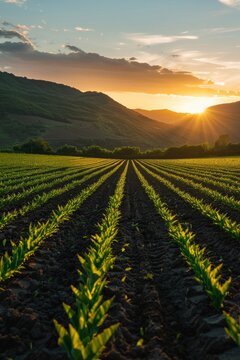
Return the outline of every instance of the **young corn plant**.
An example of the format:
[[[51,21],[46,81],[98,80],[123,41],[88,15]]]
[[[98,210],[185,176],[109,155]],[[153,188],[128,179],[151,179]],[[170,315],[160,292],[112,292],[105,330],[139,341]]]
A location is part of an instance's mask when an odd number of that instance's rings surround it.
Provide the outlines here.
[[[109,309],[114,298],[104,300],[102,293],[107,281],[106,277],[109,270],[113,265],[115,260],[111,247],[116,238],[118,230],[118,224],[120,217],[120,207],[124,192],[124,188],[128,166],[127,164],[119,180],[114,194],[110,199],[109,203],[101,224],[98,224],[98,231],[91,239],[92,245],[84,257],[78,256],[80,267],[78,270],[79,278],[79,282],[78,287],[71,286],[75,299],[74,307],[63,303],[63,305],[69,321],[67,329],[54,320],[54,323],[59,336],[58,341],[59,345],[63,347],[70,359],[75,360],[87,360],[98,359],[104,349],[106,344],[118,328],[119,324],[115,324],[103,330],[101,328],[105,321]]]
[[[227,327],[225,327],[225,330],[228,336],[235,342],[238,347],[240,347],[240,316],[237,320],[231,316],[231,315],[224,311],[224,314],[227,325]]]
[[[57,210],[53,211],[49,219],[45,222],[34,225],[30,224],[28,237],[21,239],[17,245],[11,242],[12,246],[11,253],[6,252],[0,260],[0,282],[4,281],[12,276],[21,269],[25,262],[36,250],[44,240],[57,232],[62,223],[68,221],[71,215],[82,205],[84,201],[98,189],[111,175],[117,171],[122,164],[122,162],[120,163],[94,183],[83,189],[78,196],[71,199],[63,206],[58,206]]]
[[[201,249],[199,245],[194,242],[195,236],[188,228],[183,228],[176,218],[176,216],[170,211],[165,203],[161,199],[152,186],[151,186],[133,163],[134,168],[139,179],[148,196],[153,203],[157,211],[166,223],[171,239],[177,244],[181,252],[187,263],[194,272],[196,280],[201,284],[211,300],[213,306],[217,309],[222,308],[225,297],[227,296],[229,287],[231,282],[231,277],[223,283],[220,283],[221,275],[219,274],[222,264],[214,268],[210,261],[205,254],[206,250],[205,248]]]

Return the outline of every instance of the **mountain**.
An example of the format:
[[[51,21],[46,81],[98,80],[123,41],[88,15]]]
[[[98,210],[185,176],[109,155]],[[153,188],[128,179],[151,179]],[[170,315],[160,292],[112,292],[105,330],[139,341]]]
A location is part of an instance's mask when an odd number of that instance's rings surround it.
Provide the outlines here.
[[[231,142],[240,142],[240,101],[237,102],[217,105],[209,107],[202,114],[190,114],[178,113],[167,110],[148,110],[136,109],[136,111],[155,120],[169,124],[172,128],[172,134],[178,135],[187,139],[186,143],[191,144],[196,144],[206,142],[213,143],[221,134],[228,134]]]
[[[139,109],[135,109],[133,110],[151,119],[166,123],[167,124],[173,124],[177,121],[190,114],[181,113],[178,113],[167,109],[157,110],[151,110]]]
[[[129,145],[145,148],[168,146],[185,143],[186,139],[173,132],[170,125],[148,118],[118,103],[105,94],[96,92],[82,92],[71,87],[46,81],[32,80],[4,72],[0,72],[0,147],[12,146],[17,143],[22,142],[32,137],[41,137],[47,140],[52,146],[56,147],[66,143],[79,146],[92,144],[110,147]]]

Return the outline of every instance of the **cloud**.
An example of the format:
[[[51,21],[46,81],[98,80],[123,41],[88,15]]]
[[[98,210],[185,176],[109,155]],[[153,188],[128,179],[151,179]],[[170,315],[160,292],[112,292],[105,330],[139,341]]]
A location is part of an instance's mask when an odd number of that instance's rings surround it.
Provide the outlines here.
[[[78,47],[70,44],[64,46],[65,51],[56,53],[43,52],[36,49],[28,38],[19,32],[12,30],[4,30],[0,29],[0,37],[5,38],[6,41],[0,43],[0,67],[9,66],[15,74],[40,79],[48,80],[66,84],[82,90],[93,90],[107,92],[113,91],[134,92],[142,92],[152,94],[156,94],[199,95],[213,95],[218,94],[218,90],[214,89],[212,82],[200,78],[187,71],[175,71],[160,65],[151,65],[146,62],[139,62],[133,56],[129,59],[121,58],[111,58],[100,55],[96,53],[88,53],[82,50]],[[220,93],[224,95],[224,90]]]
[[[27,0],[3,0],[3,2],[11,4],[19,5],[23,5],[26,1]]]
[[[24,32],[28,32],[30,29],[31,28],[24,24],[19,24],[15,27],[18,31],[22,32],[20,31]]]
[[[84,28],[80,26],[75,27],[75,30],[81,32],[90,32],[95,30],[88,28]]]
[[[26,43],[31,43],[31,41],[22,33],[18,31],[13,30],[9,30],[3,29],[0,28],[0,37],[9,39],[16,38],[17,38],[22,41]]]
[[[142,33],[132,33],[130,34],[126,34],[128,39],[141,44],[144,45],[152,45],[170,43],[175,42],[181,40],[194,40],[198,39],[198,36],[192,35],[179,35],[167,36],[159,34],[160,35],[150,35]]]
[[[25,54],[29,53],[33,51],[33,47],[29,44],[28,43],[16,42],[17,43],[11,42],[5,42],[0,44],[0,53],[3,52],[1,53],[15,54],[17,57],[20,53]]]
[[[71,45],[65,45],[64,47],[72,52],[83,53],[84,53],[81,49],[75,46]]]
[[[208,64],[212,64],[219,68],[219,69],[236,70],[240,70],[240,61],[227,61],[220,59],[216,57],[212,57],[214,58],[196,58],[195,60],[200,62]]]
[[[230,33],[234,32],[238,32],[240,31],[240,27],[228,28],[230,27],[218,27],[220,28],[216,28],[208,29],[207,32],[209,32],[219,34]]]
[[[232,7],[240,7],[240,0],[220,0],[218,1],[225,5]]]

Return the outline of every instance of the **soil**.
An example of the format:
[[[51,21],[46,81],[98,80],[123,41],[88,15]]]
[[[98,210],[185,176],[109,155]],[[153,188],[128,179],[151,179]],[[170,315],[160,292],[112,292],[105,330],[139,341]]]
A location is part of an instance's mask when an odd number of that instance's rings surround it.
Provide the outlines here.
[[[130,360],[135,359],[158,360],[213,360],[240,359],[240,352],[227,337],[224,330],[225,322],[221,312],[215,310],[183,258],[177,246],[170,240],[166,226],[145,193],[130,163],[127,175],[125,192],[121,209],[122,216],[120,221],[117,241],[113,243],[113,252],[116,257],[115,265],[108,274],[108,284],[104,291],[105,298],[116,296],[104,326],[120,322],[120,326],[101,358],[107,360]],[[96,225],[100,220],[110,197],[113,193],[123,166],[113,176],[104,183],[60,229],[56,235],[44,241],[39,249],[29,260],[21,273],[5,283],[0,293],[0,359],[33,360],[67,360],[65,353],[58,347],[56,333],[52,319],[56,319],[61,323],[66,324],[66,317],[62,307],[63,301],[71,305],[73,301],[70,285],[77,285],[78,280],[77,271],[78,266],[77,253],[84,254],[90,243],[89,238],[96,230]],[[180,221],[191,227],[196,236],[196,242],[207,248],[207,253],[214,265],[223,260],[223,279],[233,276],[230,294],[226,303],[227,309],[237,311],[240,301],[238,264],[240,253],[237,241],[233,240],[173,192],[143,171],[141,171],[173,212],[177,214]],[[57,203],[64,203],[70,195],[75,196],[77,191],[53,200],[23,220],[18,220],[14,234],[25,228],[24,223],[46,219]]]

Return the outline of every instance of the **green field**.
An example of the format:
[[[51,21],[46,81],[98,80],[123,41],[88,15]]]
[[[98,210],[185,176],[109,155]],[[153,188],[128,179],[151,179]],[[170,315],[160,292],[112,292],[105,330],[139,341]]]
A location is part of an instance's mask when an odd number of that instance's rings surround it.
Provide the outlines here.
[[[1,319],[0,330],[1,358],[6,359],[188,359],[240,359],[240,324],[238,318],[240,314],[240,246],[240,215],[240,157],[176,160],[122,160],[39,155],[5,154],[0,155],[0,292],[1,300],[0,315]]]

